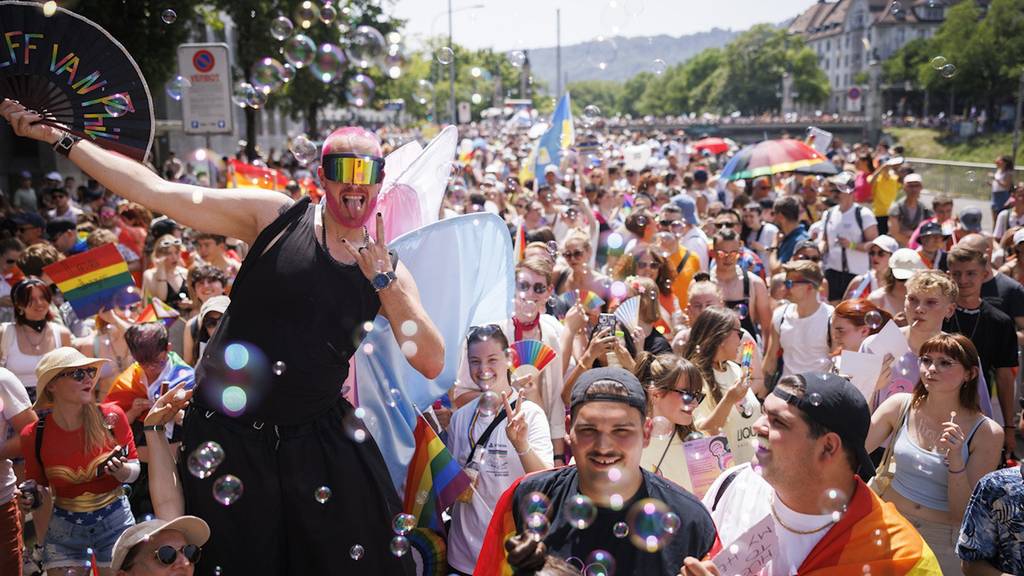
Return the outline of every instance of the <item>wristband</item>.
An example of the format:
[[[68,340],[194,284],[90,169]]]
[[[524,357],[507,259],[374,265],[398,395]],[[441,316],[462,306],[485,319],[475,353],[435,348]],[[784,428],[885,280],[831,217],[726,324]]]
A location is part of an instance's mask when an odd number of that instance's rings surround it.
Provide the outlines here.
[[[532,446],[528,446],[528,448],[523,452],[519,452],[517,449],[517,454],[520,456],[524,456],[530,454],[532,451]]]
[[[967,469],[965,464],[964,466],[957,470],[951,470],[953,469],[948,470],[949,475],[950,474],[958,474],[963,472]]]
[[[165,425],[143,425],[143,431],[156,431],[163,432],[166,430]]]

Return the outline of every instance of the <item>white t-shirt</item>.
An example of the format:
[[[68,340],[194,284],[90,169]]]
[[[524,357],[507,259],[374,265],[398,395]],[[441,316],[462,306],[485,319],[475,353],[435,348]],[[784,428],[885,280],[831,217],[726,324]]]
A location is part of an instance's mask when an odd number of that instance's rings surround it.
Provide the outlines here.
[[[706,273],[709,269],[709,239],[701,229],[696,226],[692,226],[688,232],[681,238],[680,243],[687,249],[695,253],[699,258],[701,266],[700,270]]]
[[[831,525],[831,515],[809,515],[792,511],[776,497],[774,489],[758,474],[747,463],[725,470],[711,486],[703,499],[704,505],[710,512],[718,531],[720,540],[726,548],[753,525],[772,513],[773,505],[776,514],[787,527],[802,531],[813,530],[820,527],[824,528],[811,534],[803,535],[792,532],[781,526],[777,520],[773,520],[779,544],[772,561],[763,569],[762,574],[776,576],[793,576],[810,552],[828,532]],[[713,510],[714,501],[724,479],[734,472],[738,475],[725,490]]]
[[[751,243],[758,242],[764,247],[760,250],[755,250],[758,255],[764,263],[769,262],[769,249],[775,244],[775,240],[780,231],[774,224],[763,222],[760,229],[756,232],[752,231],[745,239],[746,246],[750,247]]]
[[[494,507],[502,494],[517,479],[525,474],[516,450],[508,438],[505,430],[508,420],[497,425],[487,442],[478,451],[485,450],[471,503],[456,502],[451,511],[452,521],[448,537],[448,563],[461,572],[473,572]],[[473,445],[491,423],[494,417],[477,416],[478,397],[453,413],[449,428],[449,447],[452,455],[460,465],[465,466]],[[553,466],[553,454],[547,419],[542,408],[531,401],[525,401],[522,410],[528,426],[530,447],[547,467]],[[511,400],[517,399],[517,393]]]
[[[796,304],[777,307],[773,314],[772,325],[778,330],[783,351],[783,376],[811,372],[827,372],[830,367],[828,340],[829,321],[833,308],[826,304],[820,304],[816,312],[805,318],[799,318]]]
[[[10,437],[19,435],[20,430],[14,430],[10,422],[12,418],[30,408],[31,406],[28,395],[24,387],[14,374],[5,368],[0,368],[0,403],[2,407],[0,414],[0,444]],[[13,498],[17,479],[13,471],[11,459],[0,459],[0,505],[9,503]]]
[[[856,218],[856,209],[861,211],[863,229],[867,229],[878,224],[871,210],[855,203],[847,212],[840,212],[838,207],[828,209],[822,217],[823,222],[823,234],[827,236],[828,246],[823,262],[823,268],[842,271],[842,256],[843,248],[838,243],[839,238],[845,238],[853,242],[860,243],[864,242],[864,236]],[[847,247],[846,251],[849,274],[863,274],[869,270],[869,257],[867,251],[855,250]]]
[[[753,439],[756,435],[753,430],[753,424],[761,417],[761,408],[756,396],[753,391],[748,389],[743,405],[745,409],[741,410],[740,405],[733,406],[720,433],[726,436],[735,463],[747,463],[754,457]],[[726,371],[713,370],[716,385],[723,395],[742,378],[742,367],[733,362],[726,362]],[[694,411],[694,419],[699,420],[709,417],[714,409],[713,399],[708,394]]]

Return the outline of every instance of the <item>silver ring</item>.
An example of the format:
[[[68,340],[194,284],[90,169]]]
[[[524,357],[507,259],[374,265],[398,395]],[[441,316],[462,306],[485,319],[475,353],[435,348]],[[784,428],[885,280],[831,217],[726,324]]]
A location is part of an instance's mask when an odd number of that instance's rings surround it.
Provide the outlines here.
[[[358,253],[362,253],[363,251],[367,250],[367,246],[360,246],[357,251]]]

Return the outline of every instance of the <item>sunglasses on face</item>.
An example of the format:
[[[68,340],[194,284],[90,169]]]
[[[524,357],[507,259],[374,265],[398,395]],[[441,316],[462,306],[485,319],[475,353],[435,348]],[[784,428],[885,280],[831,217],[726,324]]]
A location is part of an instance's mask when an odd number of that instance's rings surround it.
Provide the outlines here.
[[[821,256],[816,256],[802,255],[796,255],[795,260],[805,260],[815,262],[821,262]]]
[[[529,282],[520,282],[517,284],[519,292],[527,292],[531,290],[536,294],[544,294],[547,290],[547,286],[543,283],[538,282],[531,285]]]
[[[784,286],[788,289],[792,289],[795,285],[800,284],[815,285],[814,282],[807,280],[796,280],[786,279],[784,282]]]
[[[17,262],[17,260],[15,259],[6,259],[6,264],[11,265]]]
[[[650,262],[636,262],[636,268],[639,270],[647,269],[656,270],[660,268],[660,264],[651,260]]]
[[[167,240],[160,242],[159,247],[162,249],[174,247],[179,247],[183,245],[180,239],[176,239],[174,240]]]
[[[716,222],[715,225],[716,229],[730,228],[734,228],[735,224],[731,222]]]
[[[571,251],[567,250],[562,253],[563,257],[567,260],[571,260],[580,258],[584,255],[584,251],[578,249]]]
[[[178,549],[168,545],[164,545],[157,549],[154,553],[155,558],[162,564],[166,566],[172,565],[176,560],[179,553],[191,564],[196,564],[200,558],[201,554],[201,549],[198,545],[188,544]]]
[[[663,219],[658,221],[659,226],[663,228],[678,227],[682,226],[682,220],[667,220]]]
[[[324,177],[333,182],[357,185],[373,185],[382,182],[384,171],[384,158],[346,153],[347,154],[328,154],[324,156],[321,165],[324,171]]]
[[[68,377],[78,382],[84,381],[87,376],[90,378],[94,378],[97,373],[97,368],[93,367],[89,367],[87,368],[78,368],[71,370],[65,371],[60,374],[61,377]]]
[[[702,402],[706,394],[699,392],[694,392],[687,390],[682,390],[673,388],[671,391],[679,394],[681,399],[684,404],[698,404]]]

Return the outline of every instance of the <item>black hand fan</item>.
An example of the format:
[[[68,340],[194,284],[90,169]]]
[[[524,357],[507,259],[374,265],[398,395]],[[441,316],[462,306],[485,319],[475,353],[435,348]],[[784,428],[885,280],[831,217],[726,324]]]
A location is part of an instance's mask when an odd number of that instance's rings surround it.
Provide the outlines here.
[[[146,158],[152,143],[154,127],[153,107],[148,87],[137,64],[121,44],[95,23],[79,15],[59,7],[50,17],[44,14],[42,3],[0,0],[0,97],[17,100],[28,109],[38,112],[43,118],[43,123],[64,129],[106,148],[140,161]]]

